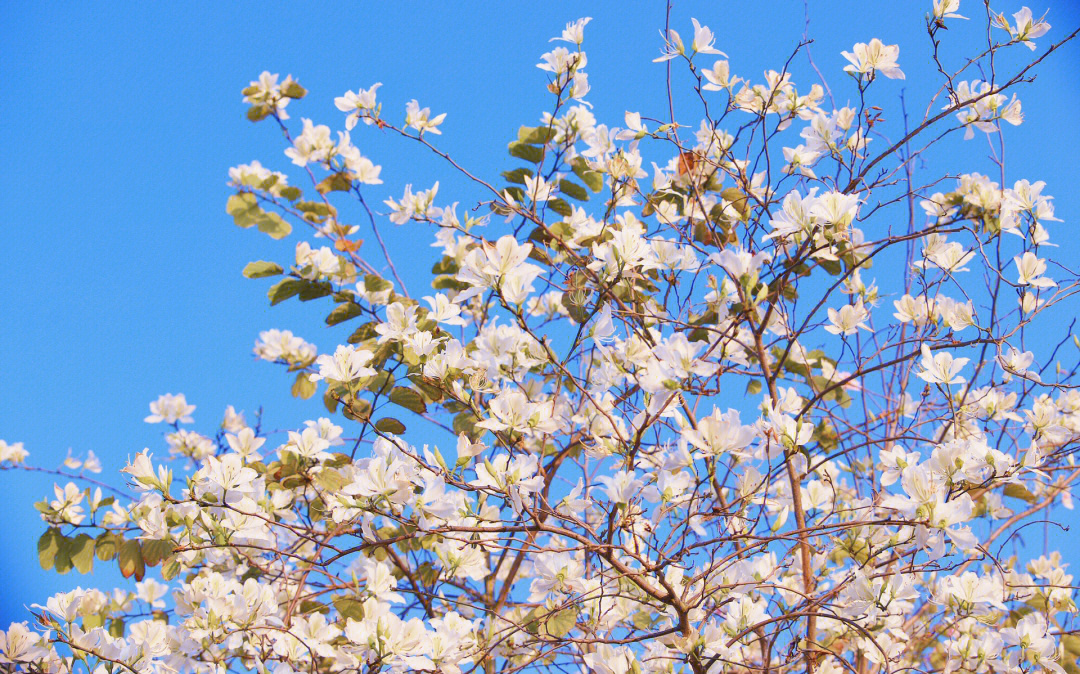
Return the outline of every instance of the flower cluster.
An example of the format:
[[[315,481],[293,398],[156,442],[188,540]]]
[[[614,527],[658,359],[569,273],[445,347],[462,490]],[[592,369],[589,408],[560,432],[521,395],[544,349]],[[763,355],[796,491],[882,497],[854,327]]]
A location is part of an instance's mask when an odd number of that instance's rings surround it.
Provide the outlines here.
[[[185,395],[162,395],[145,421],[168,423],[162,446],[135,454],[124,468],[129,489],[110,493],[86,476],[100,466],[93,454],[67,459],[52,494],[36,505],[48,527],[39,544],[40,561],[62,573],[108,562],[136,581],[134,592],[75,588],[34,607],[35,628],[19,621],[0,634],[0,666],[18,672],[370,672],[579,671],[621,674],[943,671],[947,674],[1062,674],[1077,667],[1074,585],[1064,557],[1011,545],[1029,524],[1072,507],[1080,417],[1077,371],[1030,332],[1080,284],[1050,253],[1054,206],[1044,183],[1021,179],[1006,188],[977,172],[917,179],[911,153],[869,144],[896,131],[870,101],[890,79],[903,79],[898,48],[875,38],[855,44],[839,74],[859,102],[837,108],[818,83],[799,93],[786,66],[755,84],[718,59],[717,35],[695,18],[691,41],[668,29],[658,61],[691,74],[701,115],[676,122],[629,111],[609,126],[589,109],[584,18],[568,24],[539,65],[553,99],[536,127],[523,126],[508,147],[513,167],[488,182],[460,168],[494,217],[459,211],[435,185],[378,202],[379,167],[358,152],[349,134],[369,126],[435,152],[445,117],[408,101],[403,121],[384,118],[375,85],[336,98],[342,131],[303,118],[299,130],[286,124],[285,104],[307,92],[266,74],[244,92],[254,120],[272,117],[286,135],[290,178],[254,162],[230,170],[230,215],[278,239],[303,226],[313,237],[243,271],[250,278],[277,277],[268,299],[322,305],[335,345],[323,353],[288,329],[261,332],[254,354],[293,373],[291,392],[320,410],[302,425],[274,430],[232,408],[201,433]],[[931,114],[904,132],[912,144],[957,142],[948,132],[1023,121],[1012,85],[961,81],[946,75],[950,114]],[[417,257],[416,230],[435,229],[431,290],[412,296],[391,260],[396,243]],[[985,20],[1011,34],[986,57],[1042,36],[1050,26],[1022,11],[1009,22],[993,13]],[[959,19],[957,0],[936,0],[926,25],[936,49],[946,19]],[[21,444],[0,443],[0,468],[19,468],[27,458]],[[376,258],[361,246],[360,231],[380,243]]]

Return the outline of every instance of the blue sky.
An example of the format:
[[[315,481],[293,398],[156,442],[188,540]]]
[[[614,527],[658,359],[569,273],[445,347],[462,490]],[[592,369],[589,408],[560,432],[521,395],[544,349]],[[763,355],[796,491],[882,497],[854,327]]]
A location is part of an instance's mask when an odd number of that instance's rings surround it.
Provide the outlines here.
[[[295,75],[311,93],[288,112],[342,129],[332,97],[381,81],[385,115],[398,118],[411,97],[447,116],[439,144],[478,174],[492,176],[510,167],[503,150],[521,124],[534,124],[549,102],[536,62],[566,22],[587,14],[595,17],[586,32],[592,102],[599,120],[620,126],[625,109],[660,117],[665,109],[664,66],[655,64],[664,18],[663,3],[363,3],[276,4],[242,3],[16,3],[6,9],[0,44],[0,121],[3,126],[0,178],[8,199],[0,216],[0,439],[24,442],[35,465],[56,467],[70,447],[76,455],[92,449],[105,463],[104,479],[118,485],[117,471],[137,450],[163,447],[160,429],[143,423],[148,402],[165,392],[183,392],[197,407],[195,429],[210,433],[228,403],[251,414],[263,404],[267,429],[290,427],[319,414],[320,404],[290,398],[287,375],[250,355],[259,330],[292,327],[325,350],[342,336],[322,326],[322,308],[291,303],[269,308],[265,282],[244,280],[239,271],[252,259],[288,260],[295,237],[285,245],[234,226],[224,210],[227,168],[257,159],[274,169],[289,169],[280,138],[271,126],[247,123],[239,91],[263,70]],[[1027,122],[1006,132],[1009,179],[1046,179],[1065,233],[1080,221],[1080,197],[1072,188],[1080,129],[1080,92],[1075,85],[1080,46],[1072,43],[1040,69],[1037,87],[1020,90]],[[809,26],[813,57],[842,105],[855,92],[843,75],[841,51],[873,37],[901,45],[900,62],[909,80],[875,85],[875,103],[891,110],[905,86],[909,100],[925,101],[931,72],[923,21],[928,2],[813,2]],[[802,2],[777,0],[748,3],[675,2],[672,26],[689,35],[691,15],[712,27],[736,74],[759,79],[764,68],[780,68],[806,29]],[[116,575],[58,576],[38,569],[34,543],[44,529],[31,504],[52,490],[52,477],[4,472],[0,482],[8,506],[0,524],[1,623],[25,616],[21,607],[76,584],[110,586]],[[384,185],[369,191],[375,201],[400,194],[405,182],[424,189],[441,178],[440,202],[475,203],[479,195],[421,151],[361,128],[353,141],[383,169]],[[431,258],[430,233],[387,229],[391,248],[419,288]],[[987,170],[987,144],[981,134],[966,144],[955,138],[938,158],[949,170]],[[949,23],[947,56],[970,53],[986,40],[979,21]],[[1080,8],[1066,0],[1049,2],[1052,32],[1040,41],[1040,50],[1080,23]],[[817,81],[801,56],[792,67],[797,84]],[[964,0],[961,13],[977,17],[982,3]],[[1021,4],[994,2],[997,8],[1014,13]]]

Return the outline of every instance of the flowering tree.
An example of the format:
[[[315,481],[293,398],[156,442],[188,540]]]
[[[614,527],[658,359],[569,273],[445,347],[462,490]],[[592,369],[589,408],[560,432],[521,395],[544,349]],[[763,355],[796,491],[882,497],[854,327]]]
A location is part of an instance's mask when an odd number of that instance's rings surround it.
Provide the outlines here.
[[[1053,205],[1042,183],[996,171],[916,179],[914,163],[929,147],[984,135],[993,149],[1023,116],[1015,91],[1032,79],[1033,68],[1065,42],[1035,46],[1051,26],[1024,8],[1010,17],[986,10],[986,49],[952,66],[938,52],[960,2],[936,0],[925,25],[941,88],[897,141],[882,136],[886,79],[904,79],[898,48],[873,39],[844,52],[851,107],[828,105],[825,84],[795,85],[785,66],[757,81],[732,73],[710,30],[694,21],[691,41],[668,29],[659,67],[689,72],[698,104],[692,124],[627,112],[621,129],[598,122],[588,108],[584,18],[568,25],[541,63],[551,97],[550,110],[509,144],[512,166],[498,178],[477,177],[435,144],[444,118],[410,101],[403,125],[383,113],[376,85],[335,99],[346,130],[289,119],[306,90],[295,80],[265,73],[243,91],[250,119],[280,128],[303,188],[257,162],[232,168],[228,214],[280,240],[297,228],[328,245],[299,242],[291,263],[251,262],[246,277],[276,277],[269,301],[323,302],[344,343],[327,355],[286,329],[261,333],[255,354],[294,372],[293,395],[322,398],[326,411],[278,444],[232,409],[212,436],[185,429],[196,409],[181,395],[162,395],[145,421],[166,424],[170,465],[144,450],[125,469],[131,491],[112,495],[86,474],[100,469],[95,458],[71,459],[57,473],[73,479],[37,507],[48,526],[39,543],[40,563],[61,573],[109,562],[137,581],[137,592],[78,589],[54,596],[0,635],[0,668],[9,672],[515,672],[519,671],[828,673],[1078,671],[1072,582],[1058,553],[1018,561],[1001,550],[1025,525],[1070,504],[1080,419],[1076,369],[1035,324],[1080,288],[1074,271],[1050,258]],[[438,185],[373,206],[381,168],[356,148],[351,134],[366,127],[420,146],[474,185],[486,215],[437,204]],[[409,295],[379,234],[382,218],[434,232],[439,250],[429,296]],[[1034,50],[1026,68],[997,73],[994,56],[1021,46]],[[0,443],[2,466],[29,469],[22,445]],[[359,225],[338,214],[345,202],[358,203]]]

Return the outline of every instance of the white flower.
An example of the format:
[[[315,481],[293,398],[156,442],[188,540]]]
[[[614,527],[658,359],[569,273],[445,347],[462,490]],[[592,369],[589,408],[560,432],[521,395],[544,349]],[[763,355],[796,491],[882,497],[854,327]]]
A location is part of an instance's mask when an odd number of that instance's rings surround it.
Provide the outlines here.
[[[691,18],[694,28],[694,37],[691,46],[692,53],[699,53],[720,55],[725,57],[728,56],[714,47],[715,37],[712,31],[707,27],[700,24],[696,18]]]
[[[345,383],[376,375],[376,371],[366,365],[373,359],[373,352],[363,349],[359,349],[351,345],[339,345],[332,356],[325,354],[317,358],[316,363],[319,367],[319,373],[310,375],[312,382],[326,379]]]
[[[542,202],[550,200],[554,198],[554,185],[548,182],[541,176],[530,176],[526,175],[524,178],[525,182],[525,197],[534,202]]]
[[[606,495],[611,502],[626,504],[640,495],[641,490],[643,486],[643,482],[635,477],[635,472],[623,470],[610,476],[602,476],[596,479],[606,487]]]
[[[0,440],[0,463],[9,462],[16,464],[23,463],[28,454],[24,447],[22,442],[10,444],[3,440]]]
[[[995,15],[995,23],[1009,32],[1013,40],[1020,42],[1033,51],[1037,48],[1033,40],[1046,34],[1052,26],[1042,18],[1035,20],[1030,8],[1024,6],[1021,10],[1013,14],[1014,24],[1010,24],[1003,14]]]
[[[583,17],[573,22],[567,23],[565,28],[562,32],[561,37],[553,38],[548,41],[563,41],[580,46],[584,39],[583,35],[584,27],[593,19],[590,17]]]
[[[853,52],[842,52],[843,56],[851,63],[843,68],[850,73],[868,74],[872,77],[874,73],[879,72],[891,79],[905,79],[904,74],[898,66],[896,61],[899,53],[899,45],[884,45],[879,38],[874,38],[868,43],[858,43],[854,45]]]
[[[960,0],[934,0],[933,5],[933,16],[938,19],[951,18],[966,19],[968,18],[955,13],[959,10]]]
[[[855,334],[860,328],[868,331],[872,330],[866,322],[870,317],[860,297],[854,305],[849,304],[845,305],[840,309],[828,308],[828,313],[830,325],[825,326],[825,331],[838,335],[848,335]]]
[[[1020,256],[1015,256],[1013,259],[1018,271],[1017,285],[1041,288],[1051,288],[1057,285],[1052,279],[1042,277],[1047,267],[1045,260],[1038,258],[1033,252],[1029,251]]]
[[[445,119],[446,113],[441,114],[433,118],[430,118],[430,108],[419,109],[419,103],[414,99],[407,104],[406,115],[406,125],[415,129],[422,134],[428,132],[434,134],[441,135],[441,131],[437,128]]]
[[[927,382],[947,385],[962,384],[966,382],[965,378],[958,376],[961,369],[969,362],[969,358],[954,358],[948,351],[940,350],[933,355],[928,344],[923,344],[921,348],[922,356],[921,366],[924,370],[916,375]]]
[[[188,404],[183,394],[166,394],[159,397],[158,400],[150,403],[151,414],[143,420],[147,423],[158,423],[163,421],[170,424],[183,423],[193,423],[191,415],[197,407]]]
[[[382,83],[376,83],[367,90],[360,89],[355,93],[350,90],[340,97],[334,98],[335,105],[340,111],[350,113],[346,119],[346,129],[353,130],[358,120],[362,118],[365,124],[371,125],[378,116],[379,107],[376,103],[376,91]]]

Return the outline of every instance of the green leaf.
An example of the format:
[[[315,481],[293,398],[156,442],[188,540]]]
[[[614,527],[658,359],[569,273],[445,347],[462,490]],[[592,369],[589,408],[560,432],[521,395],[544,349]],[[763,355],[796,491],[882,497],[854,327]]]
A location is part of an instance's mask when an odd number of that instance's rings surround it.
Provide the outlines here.
[[[180,561],[178,556],[170,556],[163,564],[161,570],[161,575],[163,579],[167,581],[177,576],[180,570]]]
[[[54,568],[56,556],[59,550],[63,537],[58,528],[52,527],[45,532],[40,538],[38,542],[38,550],[39,562],[42,568],[46,570]]]
[[[371,405],[368,401],[361,399],[353,399],[343,406],[342,413],[345,417],[351,420],[366,423],[370,418],[372,410]]]
[[[280,239],[291,233],[291,225],[278,214],[264,211],[260,206],[255,195],[249,192],[240,192],[229,197],[226,206],[227,213],[233,216],[235,224],[242,228],[248,228],[256,224],[259,230],[268,234],[273,238]]]
[[[307,94],[307,90],[297,82],[292,80],[286,82],[286,86],[282,88],[281,93],[284,96],[293,99],[298,99],[302,98]]]
[[[258,223],[258,229],[275,239],[281,239],[287,236],[291,233],[292,229],[291,225],[276,213],[270,212],[262,212],[262,217]]]
[[[302,281],[299,291],[299,299],[304,302],[323,297],[333,294],[333,289],[330,283],[326,282]]]
[[[254,261],[247,264],[243,270],[243,275],[247,278],[261,278],[279,275],[283,273],[283,268],[276,263],[264,261]]]
[[[120,546],[118,554],[118,562],[121,573],[126,579],[134,576],[137,581],[141,580],[145,574],[145,564],[142,555],[139,542],[136,540],[126,540]]]
[[[141,546],[142,550],[142,558],[146,565],[152,567],[156,566],[173,554],[175,547],[171,541],[165,540],[144,540]]]
[[[833,276],[837,276],[842,273],[843,269],[842,265],[839,261],[833,260],[819,260],[818,263],[826,272]]]
[[[330,468],[325,468],[315,476],[315,483],[325,491],[332,492],[338,492],[350,482],[342,474],[335,470]]]
[[[93,538],[87,534],[83,533],[71,540],[68,546],[69,552],[69,556],[75,568],[82,574],[88,574],[92,570],[95,547],[95,543]]]
[[[57,573],[61,574],[65,574],[73,568],[73,563],[71,557],[71,544],[72,540],[60,535],[59,546],[54,561],[54,568]]]
[[[589,196],[585,188],[575,183],[565,179],[559,181],[559,188],[562,193],[574,199],[581,201],[589,201]]]
[[[336,325],[362,314],[362,308],[359,304],[350,301],[338,305],[327,317],[325,322],[329,325]]]
[[[528,258],[536,260],[546,265],[550,265],[553,264],[549,255],[541,248],[535,245],[529,253]]]
[[[110,561],[117,556],[118,546],[115,535],[109,532],[105,532],[96,539],[95,551],[97,556],[100,561]]]
[[[417,392],[411,389],[403,387],[396,387],[390,391],[390,401],[411,411],[421,414],[426,412],[426,406],[421,395]]]
[[[577,608],[570,608],[558,612],[550,616],[545,623],[545,629],[551,636],[558,637],[566,636],[576,626]]]
[[[345,618],[350,618],[357,621],[362,621],[364,616],[363,606],[363,602],[354,598],[340,597],[333,600],[333,605],[341,616]]]
[[[271,110],[270,106],[263,104],[258,104],[249,108],[246,114],[247,117],[250,121],[255,122],[259,121],[270,115]]]
[[[378,393],[384,393],[392,388],[395,380],[392,373],[386,370],[377,372],[365,385],[365,388],[370,391]]]
[[[302,614],[306,614],[314,612],[325,614],[329,613],[329,607],[320,602],[308,599],[300,601],[299,612]]]
[[[459,266],[457,262],[454,258],[447,256],[443,256],[443,258],[432,267],[432,273],[436,275],[449,274],[456,274],[459,270]]]
[[[457,434],[465,433],[471,440],[476,441],[487,431],[481,428],[477,428],[476,425],[479,421],[471,411],[467,410],[457,415],[453,420],[452,425],[453,431]]]
[[[537,609],[533,609],[529,613],[525,615],[521,622],[527,633],[535,635],[538,633],[540,624],[537,614]]]
[[[364,286],[366,291],[371,292],[380,292],[391,289],[393,285],[391,282],[375,274],[368,274],[364,276]]]
[[[762,390],[762,382],[756,379],[751,379],[748,383],[746,389],[746,395],[755,395],[759,394]]]
[[[374,330],[377,323],[372,322],[361,325],[357,328],[347,340],[351,344],[356,344],[366,340],[372,339],[376,337],[378,333]]]
[[[645,611],[638,611],[633,614],[632,619],[633,624],[639,629],[644,630],[650,629],[653,623],[651,615]]]
[[[572,207],[565,200],[557,198],[547,202],[547,207],[559,214],[565,217],[569,217],[572,215],[573,211]]]
[[[560,301],[562,305],[566,308],[571,318],[578,324],[583,324],[589,320],[590,314],[587,305],[587,300],[582,302],[578,302],[574,300],[574,293],[567,292],[562,294]]]
[[[502,172],[501,176],[508,182],[516,184],[525,184],[525,177],[531,177],[535,174],[533,171],[527,168],[520,168],[510,171]]]
[[[1080,635],[1071,634],[1061,635],[1060,641],[1064,648],[1065,653],[1075,658],[1080,657]]]
[[[273,285],[268,292],[268,296],[272,306],[290,298],[298,294],[304,286],[303,282],[297,279],[291,278],[286,278]]]
[[[338,406],[338,402],[333,396],[332,391],[328,390],[324,393],[323,399],[324,405],[328,412],[332,414],[336,412]]]
[[[376,422],[375,429],[383,433],[388,433],[398,435],[400,435],[406,431],[405,425],[397,419],[389,417],[386,417]]]
[[[529,127],[523,126],[519,128],[518,137],[519,142],[537,145],[541,145],[553,140],[557,133],[556,129],[549,127]]]
[[[833,425],[827,420],[823,419],[815,428],[813,439],[817,441],[822,448],[830,452],[837,448],[839,437]]]
[[[299,187],[291,186],[286,186],[279,190],[281,196],[291,201],[295,201],[302,196],[302,192]]]
[[[440,402],[443,398],[443,392],[439,387],[424,381],[417,381],[413,383],[417,388],[427,404]]]
[[[323,194],[334,191],[349,192],[352,186],[352,180],[350,174],[343,172],[337,172],[327,177],[315,186],[318,191]]]
[[[443,275],[437,277],[432,283],[433,289],[440,290],[452,289],[457,290],[462,290],[468,287],[468,284],[457,280],[455,277],[447,275]]]
[[[249,192],[242,192],[230,196],[226,205],[226,212],[233,217],[236,225],[242,228],[247,228],[258,223],[259,217],[263,212],[259,206],[255,195]]]
[[[299,372],[291,388],[292,395],[305,400],[310,398],[317,392],[317,384],[309,378],[308,372]]]
[[[1003,491],[1004,495],[1013,498],[1019,499],[1029,503],[1035,503],[1038,499],[1034,494],[1028,490],[1024,484],[1011,483],[1006,485]]]
[[[523,159],[530,162],[538,164],[542,161],[544,154],[543,149],[539,147],[525,143],[519,142],[513,142],[508,145],[509,155]]]
[[[296,203],[297,210],[301,211],[305,220],[319,223],[323,222],[332,214],[336,214],[336,209],[329,205],[323,202],[302,201]]]
[[[586,160],[581,157],[576,157],[571,164],[574,174],[578,176],[585,184],[590,189],[595,193],[600,192],[603,187],[604,178],[602,174],[589,168]]]

